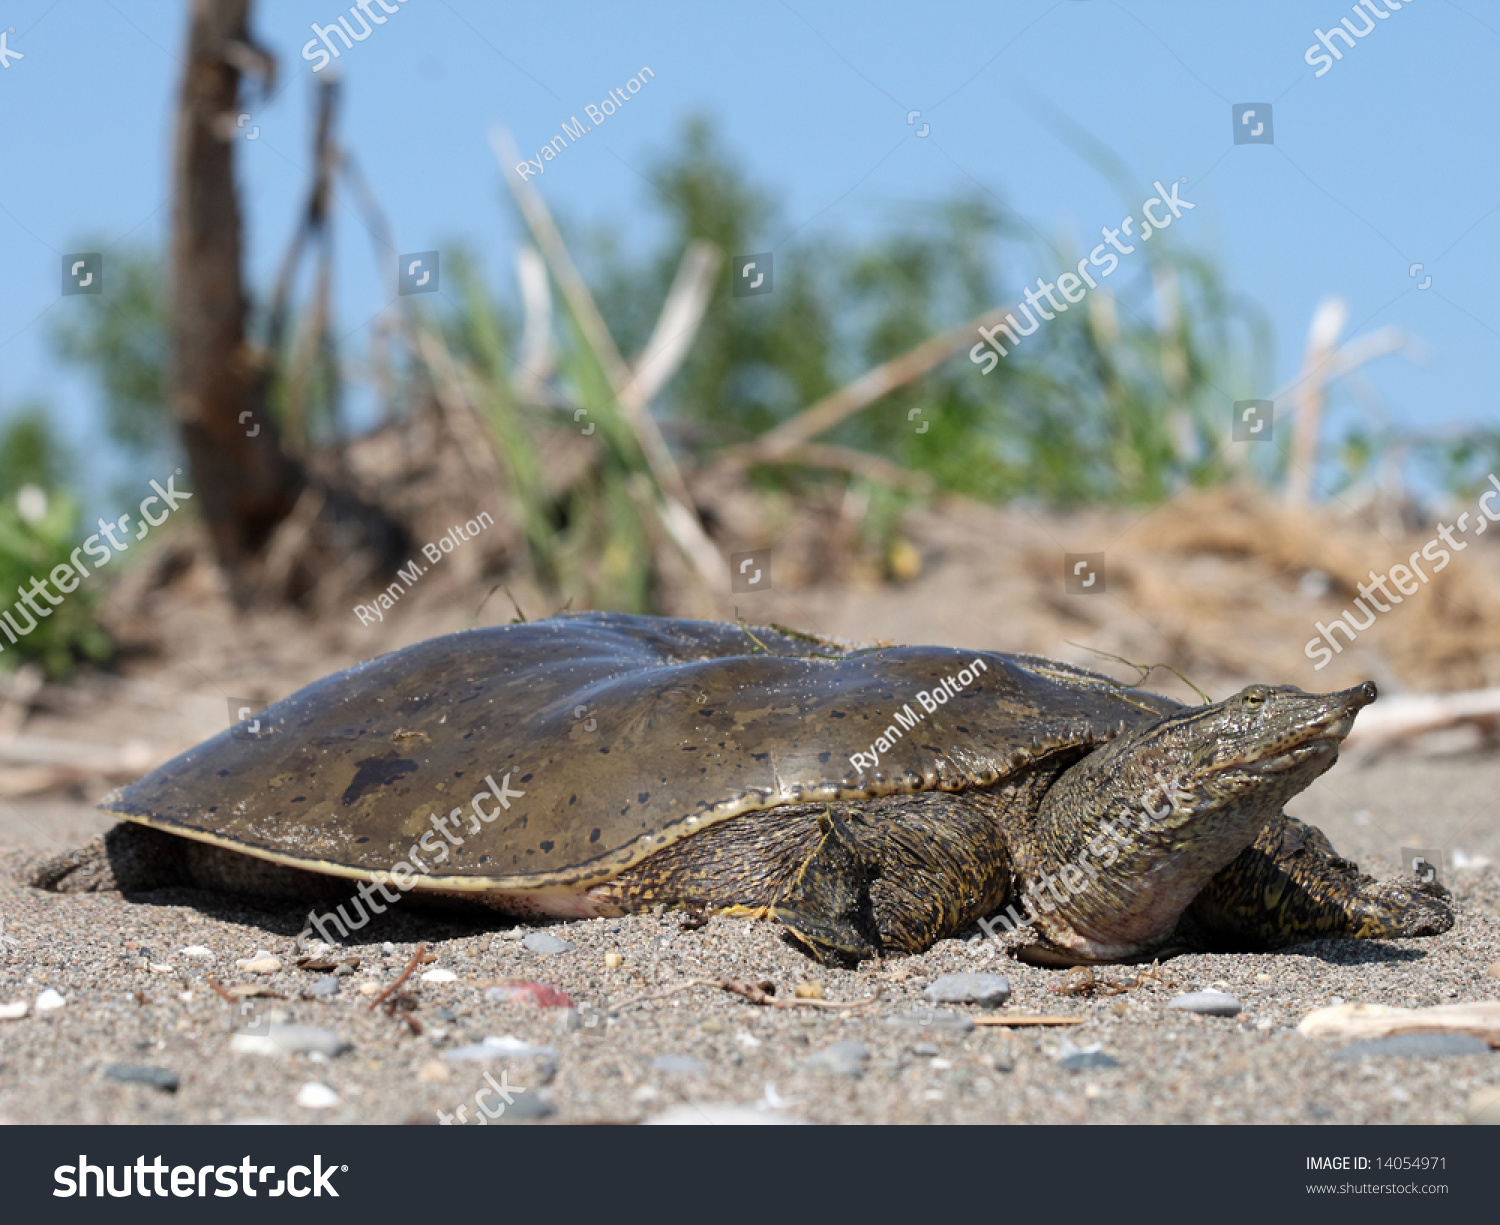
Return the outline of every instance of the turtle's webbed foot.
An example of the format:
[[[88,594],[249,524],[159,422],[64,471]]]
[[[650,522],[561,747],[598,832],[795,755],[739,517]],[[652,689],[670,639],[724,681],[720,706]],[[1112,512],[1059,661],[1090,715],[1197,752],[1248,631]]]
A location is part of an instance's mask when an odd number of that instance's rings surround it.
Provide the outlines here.
[[[1452,928],[1454,921],[1450,892],[1438,883],[1399,879],[1377,882],[1366,876],[1360,876],[1361,887],[1357,905],[1351,908],[1351,917],[1360,927],[1353,934],[1355,938],[1385,938],[1424,937],[1442,934]]]
[[[1212,947],[1238,949],[1270,949],[1321,938],[1386,939],[1433,936],[1447,932],[1454,924],[1449,892],[1437,883],[1412,880],[1376,881],[1337,854],[1322,831],[1282,814],[1268,824],[1254,844],[1216,875],[1194,902],[1186,918],[1194,936]]]

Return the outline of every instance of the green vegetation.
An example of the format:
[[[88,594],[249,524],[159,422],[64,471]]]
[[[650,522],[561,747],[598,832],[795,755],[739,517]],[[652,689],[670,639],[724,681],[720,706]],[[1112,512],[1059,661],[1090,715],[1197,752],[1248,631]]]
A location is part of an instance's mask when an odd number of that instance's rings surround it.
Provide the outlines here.
[[[726,256],[774,249],[775,293],[734,299],[725,258],[690,350],[652,408],[682,468],[691,469],[756,440],[868,370],[1017,297],[1020,289],[1077,261],[1066,241],[1051,242],[998,201],[977,193],[893,215],[866,231],[790,225],[764,190],[747,180],[706,120],[697,119],[650,170],[646,198],[659,239],[644,253],[630,254],[610,227],[562,224],[568,247],[614,344],[604,343],[553,275],[553,371],[541,385],[515,386],[522,312],[511,292],[483,284],[476,261],[461,250],[444,253],[446,293],[439,299],[403,299],[411,350],[404,361],[383,349],[379,365],[395,372],[387,399],[407,411],[436,395],[446,411],[471,411],[490,433],[535,574],[546,589],[617,609],[652,609],[663,539],[683,535],[664,509],[673,481],[611,389],[616,350],[630,363],[647,343],[691,242],[706,239]],[[1028,337],[987,376],[967,358],[968,343],[926,375],[901,385],[814,439],[860,461],[839,470],[796,455],[750,468],[751,481],[801,495],[852,484],[866,510],[863,531],[884,553],[920,486],[995,501],[1027,499],[1047,504],[1154,504],[1177,490],[1247,474],[1273,486],[1284,477],[1285,452],[1257,447],[1237,471],[1225,446],[1231,403],[1269,385],[1270,341],[1261,313],[1229,292],[1211,261],[1180,246],[1176,229],[1124,262],[1108,284]],[[143,454],[175,447],[164,399],[167,323],[162,262],[145,252],[115,255],[109,301],[90,299],[54,337],[60,356],[92,370],[104,394],[107,431],[116,442]],[[317,303],[290,318],[274,354],[270,401],[293,448],[337,439],[339,393]],[[1440,487],[1468,488],[1500,462],[1500,436],[1411,442],[1351,429],[1325,453],[1343,483],[1365,479],[1394,455]],[[594,430],[595,457],[567,483],[552,479],[559,438],[575,444],[580,414]],[[1082,148],[1131,209],[1130,176],[1096,150]],[[57,488],[58,471],[48,469],[43,488]]]
[[[33,405],[20,411],[0,426],[0,594],[0,607],[10,607],[9,593],[29,589],[32,578],[46,579],[54,567],[65,562],[79,543],[77,502],[64,488],[63,475],[68,469],[68,460],[43,411]],[[70,675],[79,659],[104,659],[111,651],[110,639],[96,623],[95,613],[102,589],[84,584],[36,622],[36,628],[14,643],[0,636],[0,668],[13,669],[26,660],[38,660],[51,678]],[[12,613],[23,629],[28,615]]]

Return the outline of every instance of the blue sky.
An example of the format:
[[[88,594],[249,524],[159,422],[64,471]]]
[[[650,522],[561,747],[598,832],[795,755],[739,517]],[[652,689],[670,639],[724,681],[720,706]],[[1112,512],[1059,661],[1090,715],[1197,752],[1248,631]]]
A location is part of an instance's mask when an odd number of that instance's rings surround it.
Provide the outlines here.
[[[1500,311],[1490,286],[1500,242],[1500,172],[1490,125],[1500,110],[1500,5],[1412,0],[1379,21],[1338,0],[1271,0],[1258,4],[1089,0],[1005,0],[983,4],[505,4],[454,0],[390,0],[398,11],[335,63],[345,84],[342,133],[390,218],[403,252],[463,241],[481,254],[492,285],[510,284],[517,234],[487,133],[503,122],[526,156],[646,66],[656,75],[600,126],[548,164],[537,185],[562,216],[613,223],[634,243],[650,241],[642,169],[671,146],[686,115],[709,113],[751,178],[779,197],[782,219],[760,248],[777,248],[793,234],[870,230],[896,210],[979,189],[1084,250],[1122,216],[1118,192],[1057,135],[1056,115],[1086,131],[1122,163],[1143,201],[1155,180],[1188,179],[1180,194],[1198,206],[1179,221],[1176,239],[1217,259],[1233,289],[1264,306],[1275,328],[1277,384],[1296,373],[1313,307],[1330,292],[1349,301],[1349,335],[1393,323],[1426,343],[1425,361],[1386,356],[1365,369],[1395,420],[1421,430],[1498,424],[1493,389]],[[48,322],[79,303],[59,295],[61,257],[94,234],[111,244],[166,243],[172,108],[180,77],[186,5],[166,0],[2,0],[0,26],[10,53],[0,79],[0,407],[38,396],[54,404],[90,481],[112,469],[91,384],[55,365],[44,344]],[[284,81],[269,105],[250,105],[240,160],[252,282],[265,286],[290,234],[309,171],[310,28],[349,14],[333,0],[255,3],[254,32],[278,56]],[[391,298],[351,204],[339,219],[339,321],[353,348]],[[1371,31],[1318,78],[1303,53],[1344,17]],[[1233,144],[1231,105],[1272,103],[1275,145]],[[1051,263],[1012,269],[1018,281],[1061,270]]]

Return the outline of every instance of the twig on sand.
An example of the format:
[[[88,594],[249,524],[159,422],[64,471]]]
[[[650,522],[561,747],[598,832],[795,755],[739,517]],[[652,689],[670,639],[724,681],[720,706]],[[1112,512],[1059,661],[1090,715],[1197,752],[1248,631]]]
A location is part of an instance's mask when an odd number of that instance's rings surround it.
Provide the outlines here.
[[[774,999],[775,985],[768,981],[758,983],[726,978],[696,978],[683,981],[661,991],[632,998],[614,1006],[616,1012],[630,1005],[657,1000],[696,987],[710,987],[740,996],[753,1004],[778,1008],[809,1007],[833,1009],[861,1008],[877,1002],[881,995],[881,986],[877,984],[873,995],[862,1001],[830,1001],[804,998]]]
[[[1036,1026],[1067,1026],[1083,1024],[1089,1018],[1057,1015],[1028,1015],[1006,1016],[980,1016],[973,1018],[975,1026],[1013,1027]]]
[[[369,1007],[372,1011],[378,1006],[383,1003],[402,986],[421,963],[426,948],[425,942],[419,944],[412,958],[398,978],[372,1001]]]
[[[222,998],[229,1003],[234,1004],[238,1002],[235,997],[222,986],[213,975],[205,975],[205,980],[212,989]]]

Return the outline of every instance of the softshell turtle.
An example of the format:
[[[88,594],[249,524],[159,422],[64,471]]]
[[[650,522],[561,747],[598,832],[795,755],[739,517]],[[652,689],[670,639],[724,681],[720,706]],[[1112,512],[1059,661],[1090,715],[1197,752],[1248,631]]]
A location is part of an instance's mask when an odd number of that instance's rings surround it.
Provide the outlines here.
[[[46,887],[135,889],[173,882],[270,895],[344,897],[315,922],[326,939],[354,930],[409,891],[459,896],[525,916],[585,917],[667,908],[776,919],[820,961],[920,950],[1004,908],[1007,924],[1032,923],[1028,958],[1053,965],[1138,960],[1188,948],[1269,949],[1316,937],[1381,938],[1438,934],[1453,924],[1441,887],[1414,881],[1378,884],[1338,857],[1322,833],[1282,813],[1283,804],[1331,766],[1357,712],[1376,698],[1372,683],[1328,695],[1256,684],[1217,704],[1191,707],[1043,657],[937,647],[850,648],[785,630],[590,612],[461,633],[420,643],[323,679],[178,757],[100,804],[126,821],[97,845],[44,865],[35,880]]]

